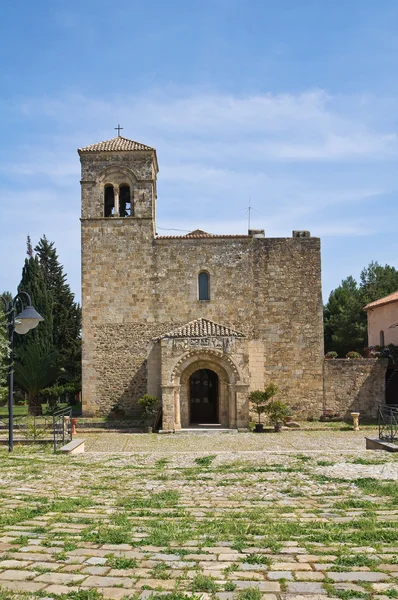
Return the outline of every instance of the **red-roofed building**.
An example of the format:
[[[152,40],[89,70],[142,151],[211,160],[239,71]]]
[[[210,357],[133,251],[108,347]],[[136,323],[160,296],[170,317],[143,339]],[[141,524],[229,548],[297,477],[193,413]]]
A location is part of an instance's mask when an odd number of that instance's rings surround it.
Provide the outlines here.
[[[396,292],[368,304],[363,309],[367,312],[368,328],[368,346],[385,346],[392,343],[398,345],[398,290]]]

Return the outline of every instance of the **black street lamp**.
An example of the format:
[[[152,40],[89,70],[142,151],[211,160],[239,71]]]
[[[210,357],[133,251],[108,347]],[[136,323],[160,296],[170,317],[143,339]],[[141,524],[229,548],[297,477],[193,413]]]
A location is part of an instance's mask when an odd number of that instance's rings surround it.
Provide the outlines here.
[[[5,298],[0,296],[3,302],[5,313],[7,316],[7,325],[9,340],[9,355],[8,378],[8,401],[9,423],[9,437],[8,441],[9,449],[12,453],[14,444],[13,439],[13,407],[14,359],[14,332],[21,335],[26,333],[37,326],[39,322],[44,320],[31,304],[31,299],[28,293],[24,292],[19,292],[13,299],[9,301]],[[18,303],[22,311],[16,315],[17,307]]]

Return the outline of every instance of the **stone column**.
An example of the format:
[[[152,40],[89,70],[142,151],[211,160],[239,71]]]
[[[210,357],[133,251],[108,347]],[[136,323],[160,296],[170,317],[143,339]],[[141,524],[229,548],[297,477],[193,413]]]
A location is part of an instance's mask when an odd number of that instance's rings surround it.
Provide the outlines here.
[[[246,384],[235,384],[236,396],[237,424],[237,428],[247,428],[249,425],[249,403],[248,398],[249,386]]]
[[[180,386],[176,386],[175,388],[174,386],[174,406],[175,422],[174,429],[177,430],[181,429],[181,415],[180,394]]]
[[[174,431],[175,427],[175,403],[174,394],[175,386],[162,386],[162,410],[163,416],[162,429],[169,431]]]
[[[119,188],[118,186],[114,186],[114,213],[115,217],[118,217],[119,215]]]
[[[229,410],[229,428],[237,428],[237,418],[236,395],[235,384],[226,384],[226,388],[228,396]]]

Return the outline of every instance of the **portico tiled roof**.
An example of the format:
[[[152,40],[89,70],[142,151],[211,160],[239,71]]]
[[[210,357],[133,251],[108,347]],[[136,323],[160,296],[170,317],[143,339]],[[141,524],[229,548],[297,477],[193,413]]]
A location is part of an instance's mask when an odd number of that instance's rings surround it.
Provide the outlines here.
[[[245,335],[230,328],[206,319],[201,318],[190,322],[171,331],[159,337],[162,338],[180,338],[191,337],[195,338],[206,337],[235,337],[244,338]]]
[[[135,141],[119,136],[115,137],[115,138],[108,140],[92,144],[85,147],[79,149],[78,152],[103,152],[126,151],[154,151],[155,149]]]
[[[393,302],[398,301],[398,291],[395,292],[387,296],[370,303],[364,307],[364,310],[367,310],[372,309],[379,306]]]

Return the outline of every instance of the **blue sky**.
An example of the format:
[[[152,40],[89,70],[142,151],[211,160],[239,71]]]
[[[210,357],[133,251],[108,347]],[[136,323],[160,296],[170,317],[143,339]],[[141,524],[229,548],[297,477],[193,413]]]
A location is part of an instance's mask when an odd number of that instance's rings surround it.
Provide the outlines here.
[[[80,299],[80,199],[78,147],[114,137],[117,123],[124,127],[122,135],[157,148],[159,165],[157,226],[161,235],[172,229],[192,230],[198,227],[214,233],[246,233],[249,198],[253,207],[252,227],[265,228],[268,237],[290,237],[292,229],[308,229],[322,240],[324,299],[348,274],[358,278],[361,269],[372,260],[398,267],[397,209],[398,175],[398,38],[396,32],[398,4],[395,0],[335,0],[326,3],[319,0],[152,0],[146,3],[134,0],[21,0],[2,6],[1,57],[0,184],[0,289],[15,290],[20,278],[27,233],[35,244],[42,233],[54,240],[74,292]]]

